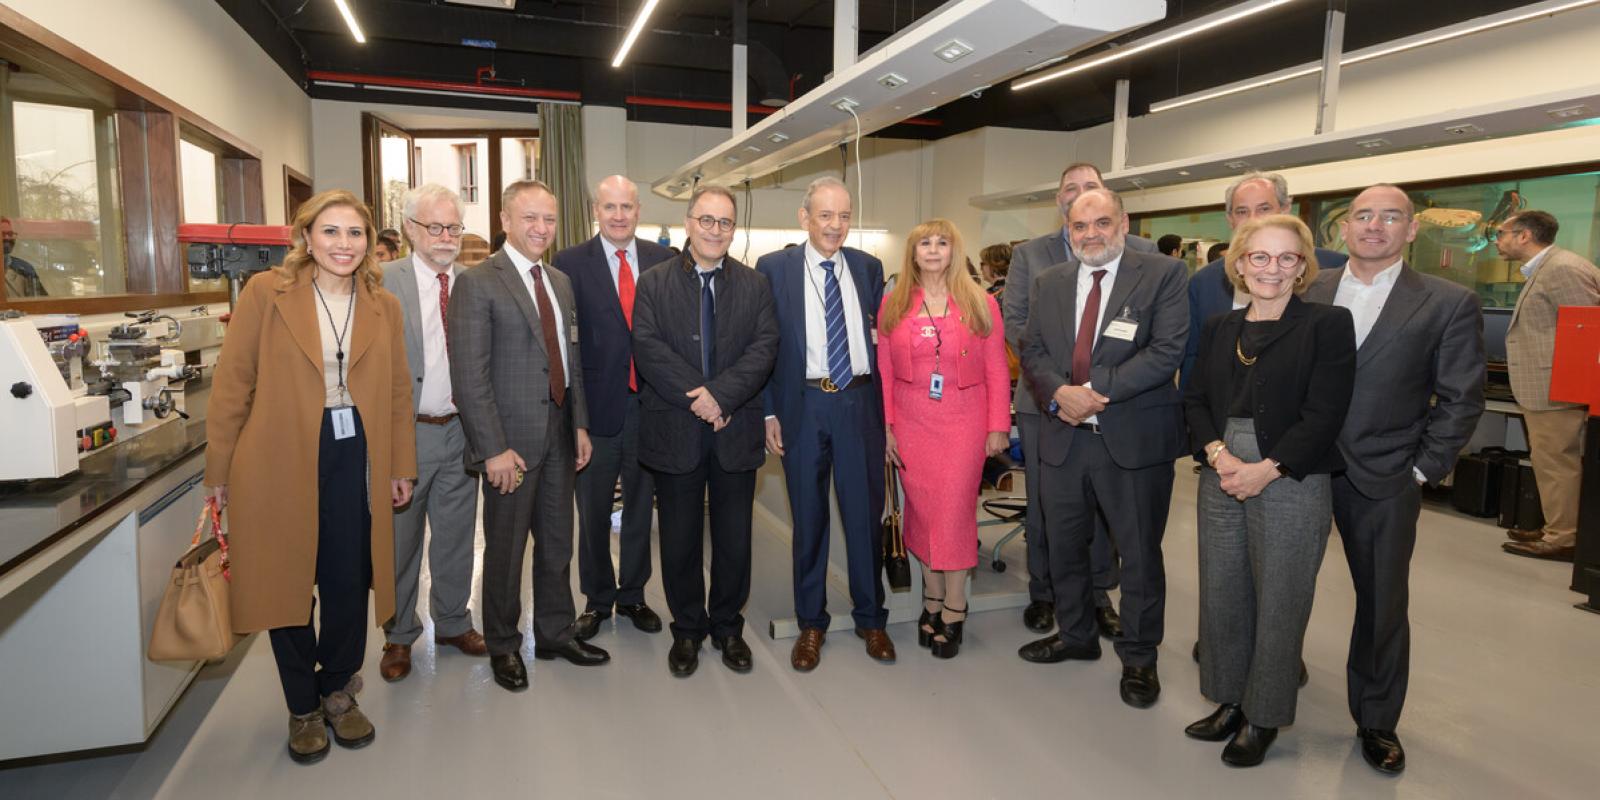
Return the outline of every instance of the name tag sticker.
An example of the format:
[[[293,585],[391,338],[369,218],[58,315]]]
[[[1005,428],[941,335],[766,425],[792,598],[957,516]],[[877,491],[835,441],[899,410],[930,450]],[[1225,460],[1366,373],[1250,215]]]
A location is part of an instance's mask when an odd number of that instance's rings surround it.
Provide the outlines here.
[[[1133,341],[1138,328],[1137,322],[1119,318],[1112,321],[1103,332],[1103,335],[1113,338],[1126,341]]]
[[[569,327],[569,344],[578,344],[579,342],[578,328],[575,324]]]
[[[352,437],[356,434],[353,409],[349,407],[334,408],[331,416],[335,440],[344,440]]]

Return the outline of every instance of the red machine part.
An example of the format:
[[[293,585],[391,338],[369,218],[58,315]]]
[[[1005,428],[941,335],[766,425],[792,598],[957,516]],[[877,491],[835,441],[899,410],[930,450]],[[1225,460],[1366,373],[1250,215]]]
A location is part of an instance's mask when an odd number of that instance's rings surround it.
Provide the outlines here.
[[[287,226],[276,225],[185,223],[178,226],[178,241],[184,243],[291,246],[291,229]]]

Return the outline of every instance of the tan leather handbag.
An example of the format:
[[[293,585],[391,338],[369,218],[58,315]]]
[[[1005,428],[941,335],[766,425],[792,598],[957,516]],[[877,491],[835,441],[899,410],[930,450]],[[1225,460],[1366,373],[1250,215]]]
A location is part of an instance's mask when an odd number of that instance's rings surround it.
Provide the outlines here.
[[[222,527],[219,508],[213,498],[208,498],[199,518],[190,546],[175,565],[153,624],[147,656],[152,661],[207,661],[222,659],[240,639],[232,630],[229,606],[229,584],[231,577],[226,536]],[[210,536],[204,535],[209,522]]]

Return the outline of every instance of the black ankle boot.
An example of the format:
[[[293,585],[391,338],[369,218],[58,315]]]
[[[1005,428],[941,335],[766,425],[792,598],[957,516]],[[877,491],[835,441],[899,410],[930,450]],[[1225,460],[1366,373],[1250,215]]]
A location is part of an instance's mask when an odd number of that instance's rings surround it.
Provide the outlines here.
[[[1197,740],[1214,742],[1227,740],[1233,736],[1244,722],[1244,717],[1241,708],[1238,704],[1221,704],[1211,715],[1188,726],[1185,730],[1186,735]]]
[[[1241,767],[1252,767],[1262,763],[1270,746],[1276,738],[1277,728],[1258,727],[1245,721],[1225,748],[1221,756],[1222,761],[1230,766]]]

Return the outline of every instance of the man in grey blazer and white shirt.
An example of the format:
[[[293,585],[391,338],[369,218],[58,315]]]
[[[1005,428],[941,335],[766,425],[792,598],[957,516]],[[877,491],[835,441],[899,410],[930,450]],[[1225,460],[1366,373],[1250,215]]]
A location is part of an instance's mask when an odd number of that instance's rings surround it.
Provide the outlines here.
[[[1094,164],[1079,162],[1067,166],[1062,173],[1056,198],[1063,226],[1017,246],[1013,251],[1003,305],[1006,339],[1019,354],[1031,304],[1031,286],[1033,279],[1053,265],[1079,263],[1070,245],[1067,223],[1068,207],[1083,192],[1104,187],[1099,169]],[[1024,613],[1025,626],[1037,632],[1048,631],[1054,624],[1054,600],[1051,588],[1047,548],[1036,487],[1040,485],[1038,446],[1040,412],[1029,391],[1026,371],[1017,382],[1014,405],[1024,453],[1025,482],[1029,488],[1025,522],[1030,602]],[[1122,634],[1120,621],[1107,593],[1119,584],[1117,557],[1103,521],[1097,524],[1091,550],[1096,624],[1101,635],[1114,640]],[[1156,254],[1156,245],[1146,238],[1129,234],[1124,238],[1127,251]]]
[[[1360,192],[1342,225],[1350,257],[1346,267],[1323,270],[1305,293],[1305,300],[1339,305],[1351,310],[1355,325],[1357,368],[1352,399],[1338,442],[1348,469],[1333,479],[1332,507],[1354,584],[1357,605],[1347,665],[1347,694],[1366,761],[1380,772],[1395,774],[1405,769],[1404,751],[1395,732],[1408,686],[1410,639],[1408,608],[1409,563],[1415,543],[1423,483],[1436,484],[1450,474],[1484,407],[1483,385],[1486,371],[1480,302],[1475,293],[1456,283],[1418,272],[1404,262],[1403,253],[1419,229],[1412,202],[1400,188],[1381,183]]]
[[[460,277],[450,316],[449,346],[454,397],[467,436],[466,463],[484,473],[483,618],[494,680],[509,691],[520,691],[528,687],[519,628],[523,557],[530,533],[533,538],[533,627],[536,659],[563,659],[582,666],[603,664],[610,655],[574,637],[575,608],[569,579],[573,545],[575,475],[591,458],[574,297],[568,277],[543,263],[542,257],[556,233],[558,206],[552,190],[540,181],[523,180],[505,187],[500,219],[507,235],[505,247]]]
[[[413,256],[384,264],[384,287],[400,299],[409,369],[414,379],[415,428],[419,473],[411,503],[395,513],[396,616],[385,625],[386,638],[379,673],[386,681],[400,681],[411,672],[410,650],[423,629],[416,613],[425,531],[431,527],[428,554],[431,581],[430,608],[436,643],[453,646],[469,655],[484,656],[488,651],[482,634],[473,628],[470,611],[477,509],[477,478],[464,464],[465,437],[453,399],[446,331],[451,286],[463,271],[455,262],[460,249],[462,202],[456,193],[435,183],[411,189],[404,197],[404,228]]]

